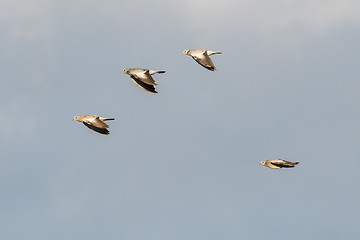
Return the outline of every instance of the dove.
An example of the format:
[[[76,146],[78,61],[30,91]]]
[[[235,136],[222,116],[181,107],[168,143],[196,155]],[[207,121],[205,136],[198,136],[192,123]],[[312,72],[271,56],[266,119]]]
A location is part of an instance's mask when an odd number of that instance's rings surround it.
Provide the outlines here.
[[[221,52],[217,52],[211,51],[204,49],[191,49],[189,50],[185,50],[181,53],[183,54],[191,56],[195,61],[207,69],[211,71],[215,71],[216,69],[210,57],[211,55],[216,54],[221,54]]]
[[[157,93],[154,86],[157,85],[155,81],[152,76],[153,74],[164,73],[166,72],[164,71],[156,71],[147,69],[137,68],[126,68],[121,72],[130,75],[130,77],[134,83],[144,90],[154,94]]]
[[[274,169],[285,168],[292,168],[296,165],[300,163],[298,162],[292,162],[280,159],[273,159],[271,160],[261,161],[259,165],[263,165],[270,168]]]
[[[81,122],[83,122],[84,125],[93,130],[97,132],[102,134],[107,135],[109,134],[109,131],[106,129],[110,127],[103,121],[114,120],[116,119],[112,118],[105,118],[94,115],[78,115],[80,116],[76,116],[73,118],[73,122],[75,120]]]

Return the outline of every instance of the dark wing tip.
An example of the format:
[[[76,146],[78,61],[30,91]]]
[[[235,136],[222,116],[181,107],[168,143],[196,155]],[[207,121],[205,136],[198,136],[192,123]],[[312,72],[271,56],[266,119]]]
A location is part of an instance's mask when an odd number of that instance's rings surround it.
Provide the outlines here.
[[[209,70],[214,72],[216,69],[215,68],[210,66],[206,66],[201,64],[203,67]]]
[[[282,163],[284,164],[280,163],[275,163],[271,162],[272,165],[282,168],[293,168],[295,164],[290,164]]]
[[[83,123],[83,124],[92,130],[97,132],[101,134],[108,135],[109,135],[109,131],[105,128],[99,128],[84,122]]]
[[[154,94],[158,92],[156,91],[154,86],[152,85],[147,84],[143,82],[139,79],[134,76],[131,76],[131,79],[141,88],[151,93],[155,93]]]
[[[271,162],[269,163],[280,168],[284,167],[284,165],[276,163],[273,163]]]

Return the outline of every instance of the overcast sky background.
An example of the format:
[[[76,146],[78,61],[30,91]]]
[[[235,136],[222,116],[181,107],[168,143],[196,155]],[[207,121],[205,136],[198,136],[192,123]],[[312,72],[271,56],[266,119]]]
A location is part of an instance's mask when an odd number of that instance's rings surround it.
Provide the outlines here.
[[[62,240],[67,239],[195,240],[242,239],[300,239],[359,239],[360,213],[359,171],[360,149],[360,67],[360,2],[356,0],[290,0],[248,0],[118,1],[112,0],[92,1],[0,0],[0,75],[1,79],[0,138],[1,153],[0,164],[0,239]],[[140,89],[121,70],[129,67],[142,67],[167,72],[155,76],[158,94],[154,95]],[[117,119],[110,123],[110,135],[104,136],[90,130],[80,123],[71,121],[74,115],[93,114]],[[218,71],[210,72],[180,52],[193,48],[203,48],[224,53],[212,56]],[[261,160],[277,158],[301,162],[295,169],[274,170],[258,165]]]

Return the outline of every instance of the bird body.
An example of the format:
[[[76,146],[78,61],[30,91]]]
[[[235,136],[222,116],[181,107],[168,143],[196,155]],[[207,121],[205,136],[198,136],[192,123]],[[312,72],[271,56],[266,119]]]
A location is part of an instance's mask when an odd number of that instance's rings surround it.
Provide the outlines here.
[[[114,120],[116,119],[112,118],[106,118],[100,117],[96,115],[78,115],[80,116],[76,116],[73,118],[73,122],[75,120],[81,122],[86,126],[91,129],[97,132],[108,136],[109,132],[107,129],[108,128],[110,126],[103,121]]]
[[[221,52],[218,52],[210,51],[206,49],[191,49],[189,50],[185,50],[181,53],[183,54],[191,56],[195,61],[207,69],[211,71],[215,71],[216,69],[216,68],[210,57],[212,55],[217,54],[221,54]]]
[[[156,71],[147,69],[137,68],[126,68],[121,72],[129,75],[133,82],[141,88],[151,93],[157,93],[154,86],[157,85],[157,84],[151,75],[161,73],[165,73],[165,71]]]
[[[260,162],[260,165],[264,165],[265,166],[273,169],[288,168],[292,168],[296,165],[300,163],[298,162],[292,162],[280,159],[271,159],[273,160],[268,160]]]

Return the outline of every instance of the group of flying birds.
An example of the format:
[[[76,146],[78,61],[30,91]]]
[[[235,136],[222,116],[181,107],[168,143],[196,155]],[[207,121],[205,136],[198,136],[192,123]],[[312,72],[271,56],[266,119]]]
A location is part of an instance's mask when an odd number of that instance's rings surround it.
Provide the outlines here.
[[[165,73],[165,71],[156,71],[147,69],[137,68],[126,68],[121,72],[129,75],[131,80],[138,86],[148,92],[155,94],[158,92],[154,89],[157,84],[151,75]],[[108,135],[109,133],[109,125],[104,121],[115,120],[114,118],[108,118],[100,117],[96,115],[80,115],[75,117],[72,119],[81,122],[90,129],[95,131],[101,134]],[[212,55],[217,54],[221,54],[221,52],[217,52],[211,51],[204,49],[192,49],[188,50],[185,50],[181,53],[190,56],[198,63],[205,68],[211,71],[216,71],[216,68],[210,57]],[[280,159],[273,159],[260,162],[260,164],[273,169],[286,168],[292,168],[300,162],[292,162]]]

